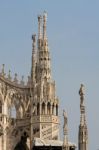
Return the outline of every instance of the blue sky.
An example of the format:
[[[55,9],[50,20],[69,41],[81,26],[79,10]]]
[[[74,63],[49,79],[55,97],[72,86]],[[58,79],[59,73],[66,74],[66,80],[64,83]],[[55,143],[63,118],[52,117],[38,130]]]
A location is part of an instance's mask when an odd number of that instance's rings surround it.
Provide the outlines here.
[[[87,112],[87,120],[89,132],[89,149],[91,150],[99,148],[98,134],[99,130],[99,121],[98,117],[99,111],[99,96],[98,92],[99,86],[98,82],[99,80],[99,1],[97,0],[60,0],[29,0],[19,1],[21,0],[13,1],[14,0],[4,1],[0,0],[0,64],[6,63],[6,73],[10,68],[13,76],[16,71],[19,75],[20,79],[22,74],[26,77],[30,72],[32,43],[31,38],[32,33],[37,32],[37,15],[42,13],[45,9],[48,13],[47,32],[51,54],[52,62],[52,69],[53,78],[56,82],[57,94],[60,99],[60,116],[62,116],[62,109],[66,109],[68,113],[69,131],[69,139],[72,141],[77,143],[78,135],[79,115],[79,98],[78,91],[81,83],[85,83],[86,91],[85,100]]]

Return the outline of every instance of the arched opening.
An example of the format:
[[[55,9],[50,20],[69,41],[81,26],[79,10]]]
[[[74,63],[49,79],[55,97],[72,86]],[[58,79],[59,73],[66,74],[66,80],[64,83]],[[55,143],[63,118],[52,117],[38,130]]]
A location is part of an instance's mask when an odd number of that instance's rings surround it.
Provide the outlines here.
[[[0,113],[2,113],[2,102],[0,100]]]
[[[56,116],[58,116],[58,105],[56,105]]]
[[[40,106],[38,102],[37,107],[37,115],[41,114],[40,113]]]
[[[45,103],[43,101],[42,106],[42,115],[46,114],[45,113]]]
[[[51,107],[51,105],[48,101],[47,108],[47,114],[50,114],[51,110],[50,111]]]

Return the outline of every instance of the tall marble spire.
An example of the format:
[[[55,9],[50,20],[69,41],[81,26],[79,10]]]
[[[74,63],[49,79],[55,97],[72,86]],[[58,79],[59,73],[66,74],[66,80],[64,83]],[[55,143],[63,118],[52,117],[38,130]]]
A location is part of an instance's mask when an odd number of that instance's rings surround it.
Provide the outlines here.
[[[36,35],[34,35],[36,34],[32,35],[32,41],[33,39],[32,46],[32,62],[31,75],[32,82],[36,81],[35,80],[35,73],[36,69],[35,71],[36,67]]]
[[[39,30],[38,35],[38,52],[37,57],[38,55],[37,61],[38,59],[37,64],[37,66],[39,74],[39,77],[37,78],[41,79],[43,76],[43,79],[46,79],[47,81],[51,79],[51,73],[50,58],[50,54],[48,45],[47,34],[47,30],[46,32],[47,28],[47,14],[45,11],[43,14],[43,17],[39,16],[38,19],[38,26]],[[41,23],[41,18],[43,18],[43,36],[42,38],[41,29],[41,25],[42,21]]]
[[[84,102],[84,86],[82,83],[79,91],[80,99],[80,122],[79,129],[78,142],[78,146],[79,150],[88,150],[88,133],[86,121],[85,105]]]

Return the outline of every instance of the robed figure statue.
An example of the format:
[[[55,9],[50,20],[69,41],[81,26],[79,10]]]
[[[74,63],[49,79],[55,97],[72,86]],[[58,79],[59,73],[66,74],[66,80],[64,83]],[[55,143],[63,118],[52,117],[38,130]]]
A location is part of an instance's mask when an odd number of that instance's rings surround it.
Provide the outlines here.
[[[29,150],[28,146],[27,145],[27,136],[25,132],[23,136],[22,135],[20,141],[18,143],[15,147],[14,150]]]

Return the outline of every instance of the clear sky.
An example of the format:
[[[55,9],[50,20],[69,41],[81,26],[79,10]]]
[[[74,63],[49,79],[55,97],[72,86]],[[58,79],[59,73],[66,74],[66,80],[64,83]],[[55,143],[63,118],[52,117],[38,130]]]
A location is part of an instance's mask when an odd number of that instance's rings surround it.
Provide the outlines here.
[[[69,139],[77,144],[78,134],[78,128],[80,116],[79,104],[80,102],[78,92],[81,83],[84,83],[86,89],[85,102],[86,104],[87,120],[89,132],[89,150],[97,150],[99,147],[99,139],[98,135],[99,131],[99,77],[99,0],[22,0],[0,0],[0,64],[6,63],[6,72],[11,68],[13,76],[16,71],[19,75],[19,79],[21,75],[27,76],[30,72],[32,43],[31,38],[32,33],[37,32],[37,15],[42,13],[45,9],[48,13],[47,32],[51,54],[52,60],[53,78],[56,82],[57,94],[60,99],[60,116],[62,116],[62,109],[65,109],[68,113],[69,135]],[[62,130],[62,124],[61,126],[61,132]]]

